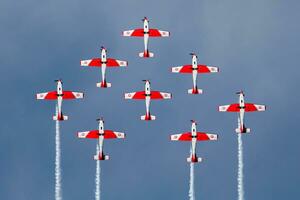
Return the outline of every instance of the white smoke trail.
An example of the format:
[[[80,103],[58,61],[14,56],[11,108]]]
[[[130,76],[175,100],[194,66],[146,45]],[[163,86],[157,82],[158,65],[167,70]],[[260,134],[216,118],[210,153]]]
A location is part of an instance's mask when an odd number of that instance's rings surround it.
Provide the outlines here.
[[[100,174],[101,170],[100,165],[100,160],[96,160],[96,168],[95,183],[95,200],[100,200]],[[99,147],[97,143],[96,154],[97,155],[98,155],[99,149]]]
[[[243,147],[242,138],[242,134],[238,133],[238,179],[237,177],[238,186],[237,191],[238,189],[238,200],[244,200],[244,195],[243,178]]]
[[[191,200],[195,200],[194,185],[194,163],[191,162],[190,165],[190,177],[189,188],[190,186],[189,191],[189,199]]]
[[[58,120],[56,120],[56,134],[55,138],[56,148],[55,167],[55,200],[62,200],[61,179],[61,168],[60,164],[61,158],[60,139],[60,125]],[[57,105],[56,108],[56,117],[58,113]]]

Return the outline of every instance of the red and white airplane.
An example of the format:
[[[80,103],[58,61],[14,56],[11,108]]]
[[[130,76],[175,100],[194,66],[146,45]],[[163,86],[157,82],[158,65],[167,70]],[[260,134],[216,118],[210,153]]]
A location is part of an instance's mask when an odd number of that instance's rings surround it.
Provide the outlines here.
[[[55,80],[55,81],[57,84],[57,90],[55,91],[46,92],[42,93],[38,93],[36,96],[37,99],[50,100],[57,100],[57,116],[53,116],[53,120],[60,120],[58,121],[67,120],[68,118],[68,116],[62,114],[62,101],[65,100],[76,99],[80,99],[84,97],[84,94],[80,92],[64,91],[63,92],[62,85],[62,80]]]
[[[245,112],[266,111],[266,106],[264,105],[259,105],[251,103],[245,103],[244,96],[245,96],[242,90],[241,92],[237,92],[237,93],[239,96],[239,103],[232,104],[228,105],[219,106],[219,111],[222,112],[239,112],[238,121],[238,128],[235,129],[236,133],[248,133],[250,132],[250,128],[246,128],[244,122],[244,116]]]
[[[192,163],[201,162],[202,160],[202,158],[196,156],[196,147],[197,141],[216,140],[218,139],[218,135],[217,134],[213,134],[202,132],[197,132],[196,128],[197,124],[196,121],[192,120],[191,121],[192,123],[191,128],[191,132],[186,132],[179,134],[175,134],[171,135],[171,140],[174,141],[191,141],[191,153],[190,157],[187,158],[187,162],[194,162]]]
[[[148,50],[148,43],[149,37],[168,37],[170,36],[170,32],[156,29],[150,29],[149,26],[149,21],[146,16],[144,19],[142,19],[144,26],[143,24],[143,28],[136,29],[132,30],[123,31],[123,36],[136,37],[144,37],[144,52],[140,53],[139,54],[140,57],[144,57],[146,58],[155,56],[154,55],[154,54]]]
[[[150,81],[148,80],[143,80],[145,83],[145,90],[143,91],[133,92],[129,93],[125,93],[125,99],[129,99],[144,100],[145,98],[146,110],[146,115],[141,116],[141,120],[155,120],[156,118],[156,117],[150,114],[150,101],[153,100],[167,99],[171,99],[172,96],[171,93],[168,93],[156,91],[151,91],[150,85]]]
[[[128,65],[128,62],[126,61],[119,60],[112,58],[107,58],[107,52],[106,48],[102,47],[101,48],[101,58],[94,58],[87,60],[81,60],[80,63],[81,66],[97,67],[101,67],[102,75],[102,81],[96,84],[97,87],[108,88],[106,87],[111,87],[111,83],[107,83],[105,74],[107,66],[108,67],[124,67]]]
[[[104,122],[103,118],[97,119],[98,123],[99,121],[99,126],[98,130],[94,130],[82,132],[78,132],[77,136],[80,138],[98,139],[99,145],[99,150],[98,154],[94,156],[94,160],[108,160],[109,158],[109,156],[108,155],[104,155],[103,148],[103,143],[104,139],[114,139],[118,138],[123,139],[125,138],[125,134],[121,132],[118,132],[110,130],[105,130],[104,127]]]
[[[197,77],[198,73],[214,73],[219,72],[219,68],[217,67],[209,66],[205,65],[197,64],[197,55],[193,53],[189,54],[192,55],[192,65],[186,65],[174,67],[170,68],[173,73],[187,73],[192,74],[193,82],[193,88],[188,90],[188,93],[191,94],[202,94],[203,91],[202,90],[197,88]]]

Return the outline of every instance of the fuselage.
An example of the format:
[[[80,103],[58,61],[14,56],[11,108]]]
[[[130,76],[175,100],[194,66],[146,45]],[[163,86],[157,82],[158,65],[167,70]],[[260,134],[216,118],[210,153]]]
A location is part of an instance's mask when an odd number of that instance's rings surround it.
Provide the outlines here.
[[[150,105],[151,95],[150,97],[151,93],[150,83],[147,79],[145,82],[145,93],[146,97],[145,95],[146,112],[146,118],[150,118]]]
[[[192,162],[197,162],[196,150],[197,138],[196,122],[194,121],[192,121],[191,130],[191,134],[192,138],[191,143],[192,146],[191,151],[191,158]]]
[[[241,132],[244,132],[245,127],[244,125],[244,121],[245,105],[244,96],[243,92],[240,92],[239,95],[239,105],[240,109],[239,116],[239,125],[238,129],[239,128]]]
[[[148,48],[149,32],[149,22],[147,18],[145,17],[143,20],[144,25],[143,23],[144,37],[144,51],[147,52],[148,52]]]
[[[62,82],[61,80],[57,80],[57,103],[58,119],[61,119],[62,117],[62,107],[63,93],[62,86]]]
[[[104,121],[105,120],[101,119],[99,121],[99,129],[98,127],[99,135],[98,143],[99,145],[99,150],[98,155],[99,155],[101,160],[104,159],[103,147],[104,135]]]
[[[196,91],[197,91],[197,79],[198,69],[197,60],[197,56],[194,54],[192,54],[192,68],[193,72],[192,70],[193,85],[193,90]]]
[[[102,79],[102,83],[105,85],[106,82],[105,75],[107,63],[107,51],[103,46],[101,49],[101,65]]]

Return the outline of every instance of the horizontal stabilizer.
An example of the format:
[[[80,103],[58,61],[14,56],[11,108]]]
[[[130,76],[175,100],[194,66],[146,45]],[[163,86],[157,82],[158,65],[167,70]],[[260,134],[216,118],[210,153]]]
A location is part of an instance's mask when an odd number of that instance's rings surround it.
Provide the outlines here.
[[[202,94],[203,93],[202,89],[189,89],[188,92],[188,94]]]
[[[236,128],[235,131],[237,133],[250,133],[251,129],[250,131],[250,128],[244,128],[242,131],[240,128]]]
[[[56,120],[60,121],[63,121],[68,120],[68,116],[62,115],[60,116],[62,117],[57,116],[53,116],[53,120],[58,121]]]
[[[143,115],[142,117],[141,115],[141,120],[145,120],[147,121],[150,120],[148,121],[154,120],[157,118],[153,115]]]
[[[106,88],[110,88],[111,87],[111,83],[103,82],[98,83],[96,85],[97,87]]]
[[[147,51],[139,53],[139,57],[149,58],[150,57],[154,57],[154,53]]]
[[[100,153],[99,155],[94,155],[94,160],[109,160],[109,156],[107,155],[103,155],[102,157]]]
[[[202,162],[202,158],[198,157],[197,157],[194,159],[193,159],[190,157],[188,157],[187,160],[187,162],[197,163],[198,162]]]

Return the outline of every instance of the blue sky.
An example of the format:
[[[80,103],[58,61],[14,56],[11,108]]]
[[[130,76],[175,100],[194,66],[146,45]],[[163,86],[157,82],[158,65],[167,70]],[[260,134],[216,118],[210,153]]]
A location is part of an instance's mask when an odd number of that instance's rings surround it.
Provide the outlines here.
[[[188,194],[189,167],[185,160],[189,152],[189,143],[169,142],[169,134],[190,130],[190,119],[198,120],[198,130],[219,133],[219,141],[198,143],[197,153],[205,160],[195,167],[196,199],[236,199],[237,139],[234,130],[237,124],[237,118],[235,114],[217,112],[217,106],[237,101],[236,91],[244,89],[247,101],[267,105],[267,111],[262,113],[251,113],[246,116],[246,125],[251,128],[252,133],[243,137],[244,146],[245,198],[258,200],[267,199],[277,200],[285,198],[296,199],[299,193],[300,174],[298,121],[299,117],[299,40],[300,27],[298,22],[300,3],[296,1],[259,0],[247,1],[230,0],[226,1],[190,1],[138,0],[82,1],[78,0],[48,1],[27,0],[19,2],[0,1],[1,46],[0,53],[2,96],[0,107],[2,120],[0,147],[0,199],[54,199],[54,146],[55,124],[51,119],[55,109],[55,102],[35,101],[35,93],[55,89],[54,79],[63,78],[65,89],[85,92],[85,100],[64,102],[63,109],[69,120],[61,124],[62,143],[63,199],[92,199],[94,195],[94,181],[95,163],[92,159],[97,141],[76,139],[76,132],[97,128],[96,118],[104,116],[107,128],[127,133],[126,140],[105,141],[105,150],[112,160],[102,163],[102,199],[186,199]],[[79,60],[98,56],[101,45],[108,48],[109,56],[129,61],[129,68],[107,69],[107,80],[112,83],[112,88],[105,90],[96,88],[95,84],[100,80],[100,69],[87,69],[79,66]],[[150,79],[153,89],[172,92],[174,99],[151,103],[151,109],[157,120],[149,123],[138,120],[145,113],[144,102],[124,101],[123,93],[140,90],[144,87],[141,79]],[[205,92],[201,95],[193,96],[187,94],[187,89],[191,88],[192,81],[190,76],[170,73],[170,67],[190,63],[190,52],[196,52],[201,63],[220,67],[220,74],[199,75],[198,86]],[[121,38],[121,31],[142,26],[141,20],[146,15],[150,20],[150,27],[171,31],[171,38],[150,39],[150,50],[156,54],[153,59],[142,59],[137,56],[143,49],[142,38]]]

